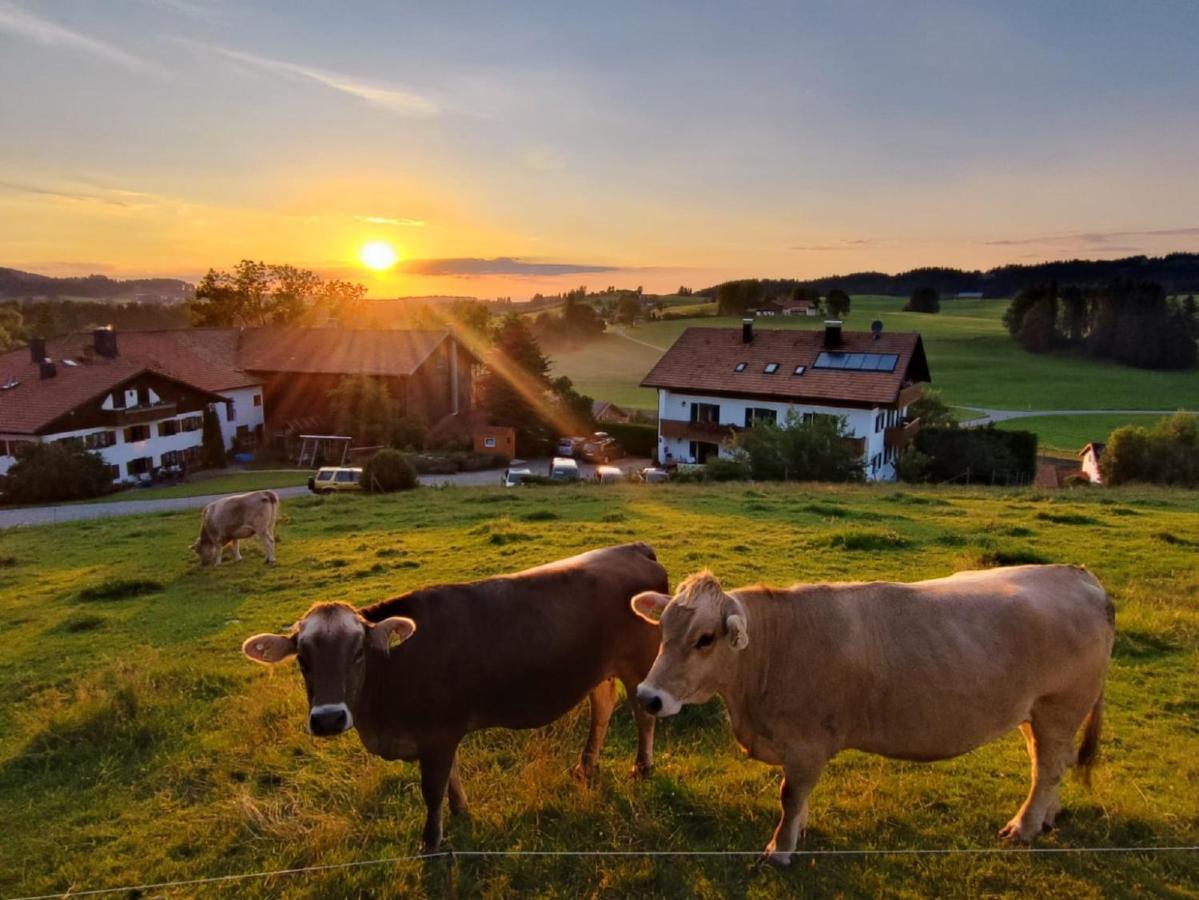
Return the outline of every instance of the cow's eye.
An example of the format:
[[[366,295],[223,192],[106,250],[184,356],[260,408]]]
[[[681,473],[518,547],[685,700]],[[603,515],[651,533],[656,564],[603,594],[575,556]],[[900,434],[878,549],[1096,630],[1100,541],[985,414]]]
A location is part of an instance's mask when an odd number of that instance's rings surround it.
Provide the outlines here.
[[[714,634],[705,634],[699,638],[695,645],[696,649],[703,649],[711,645],[714,640]]]

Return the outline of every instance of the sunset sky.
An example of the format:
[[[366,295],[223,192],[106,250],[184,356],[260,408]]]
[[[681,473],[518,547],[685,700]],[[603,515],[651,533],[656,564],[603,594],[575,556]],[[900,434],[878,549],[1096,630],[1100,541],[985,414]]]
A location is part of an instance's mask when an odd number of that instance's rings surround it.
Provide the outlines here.
[[[167,275],[190,278],[249,256],[363,281],[375,296],[430,294],[522,297],[576,286],[700,287],[730,277],[815,275],[938,264],[974,267],[1075,256],[1098,258],[1199,248],[1199,4],[1192,0],[957,3],[558,3],[236,2],[228,0],[0,0],[0,265],[52,274]],[[381,275],[363,267],[360,249],[370,241],[390,244],[401,260]]]

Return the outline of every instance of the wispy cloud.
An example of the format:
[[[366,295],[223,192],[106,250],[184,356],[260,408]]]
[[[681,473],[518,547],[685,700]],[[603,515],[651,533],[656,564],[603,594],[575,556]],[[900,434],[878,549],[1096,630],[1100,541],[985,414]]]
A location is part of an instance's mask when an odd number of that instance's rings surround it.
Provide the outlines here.
[[[224,10],[211,3],[203,2],[195,2],[195,0],[140,0],[144,5],[166,9],[191,18],[206,22],[217,23],[223,19]]]
[[[399,227],[408,227],[423,228],[427,224],[424,220],[408,218],[397,218],[377,216],[354,216],[355,220],[377,225],[385,225]]]
[[[788,248],[792,250],[809,252],[810,251],[822,252],[829,251],[848,251],[864,249],[879,242],[873,238],[862,238],[858,239],[849,239],[805,245],[795,245]]]
[[[616,271],[619,267],[589,264],[532,262],[510,257],[500,257],[492,259],[469,258],[422,259],[409,261],[402,266],[403,271],[412,274],[436,276],[494,276],[498,275],[525,276],[547,276],[568,275]]]
[[[39,17],[28,10],[13,3],[0,0],[0,31],[44,46],[84,53],[114,64],[133,69],[143,68],[146,64],[141,60],[111,44],[68,29],[52,21]]]
[[[986,245],[1005,246],[1038,245],[1048,244],[1076,246],[1090,248],[1116,250],[1135,250],[1140,248],[1129,246],[1113,246],[1111,242],[1146,237],[1192,237],[1199,236],[1199,227],[1181,227],[1183,228],[1068,233],[1009,239],[997,239],[985,241]]]
[[[214,54],[258,70],[296,81],[309,81],[380,107],[398,115],[417,117],[435,116],[441,112],[440,106],[431,99],[394,84],[366,81],[355,76],[204,43],[176,37],[177,42]]]
[[[54,197],[81,202],[91,202],[120,207],[127,207],[131,204],[118,197],[82,191],[58,189],[33,184],[5,181],[0,181],[0,190],[30,195]]]

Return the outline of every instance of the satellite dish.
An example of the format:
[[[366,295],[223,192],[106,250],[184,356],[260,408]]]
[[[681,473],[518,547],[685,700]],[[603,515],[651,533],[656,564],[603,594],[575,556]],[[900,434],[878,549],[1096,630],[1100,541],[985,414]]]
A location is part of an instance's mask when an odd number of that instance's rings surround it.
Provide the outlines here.
[[[871,330],[876,338],[882,333],[883,327],[883,322],[876,318],[871,325]]]

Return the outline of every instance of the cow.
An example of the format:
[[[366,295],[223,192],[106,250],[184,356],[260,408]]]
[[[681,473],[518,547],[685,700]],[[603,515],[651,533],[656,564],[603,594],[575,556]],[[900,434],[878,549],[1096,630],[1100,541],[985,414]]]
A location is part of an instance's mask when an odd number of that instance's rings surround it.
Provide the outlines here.
[[[999,835],[1029,842],[1052,824],[1059,810],[1059,783],[1072,764],[1087,781],[1099,746],[1105,674],[1114,641],[1114,608],[1100,583],[1084,569],[1060,565],[1035,565],[967,572],[918,583],[799,584],[783,590],[760,586],[726,592],[707,570],[685,579],[674,596],[649,591],[632,599],[634,610],[649,621],[660,621],[662,644],[650,673],[637,690],[638,701],[655,716],[673,715],[685,704],[703,703],[718,693],[726,703],[736,739],[750,757],[783,768],[781,819],[764,853],[766,859],[785,866],[807,828],[809,794],[829,759],[846,748],[904,760],[933,761],[961,755],[1019,726],[1032,760],[1032,785],[1028,797]],[[1085,731],[1077,752],[1073,740],[1081,726]]]
[[[636,593],[668,589],[667,575],[650,547],[639,543],[599,549],[522,572],[471,583],[443,585],[419,590],[357,610],[345,603],[318,603],[286,635],[260,634],[245,640],[242,652],[253,661],[270,664],[296,655],[308,694],[308,728],[315,737],[330,737],[355,728],[366,750],[381,757],[419,762],[422,794],[427,810],[421,845],[426,852],[435,852],[442,842],[442,805],[448,793],[452,813],[466,812],[467,800],[458,777],[457,746],[467,733],[488,728],[529,729],[554,722],[587,697],[590,701],[590,729],[574,774],[582,779],[592,777],[618,696],[615,680],[620,679],[629,697],[651,667],[658,648],[658,630],[631,612],[630,601]],[[639,734],[634,773],[644,775],[652,769],[654,716],[632,703]]]
[[[242,559],[239,547],[239,540],[257,535],[262,542],[268,566],[275,564],[275,531],[280,499],[273,490],[260,490],[252,492],[222,497],[206,505],[203,509],[200,532],[192,547],[202,565],[220,565],[226,544],[231,545],[234,562]]]

